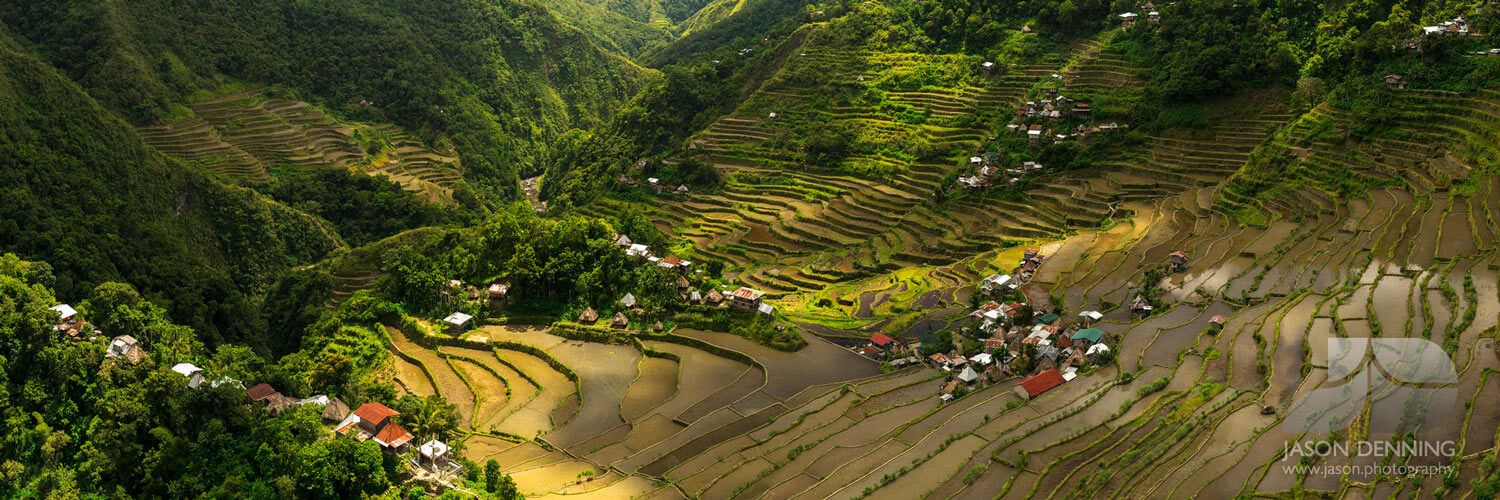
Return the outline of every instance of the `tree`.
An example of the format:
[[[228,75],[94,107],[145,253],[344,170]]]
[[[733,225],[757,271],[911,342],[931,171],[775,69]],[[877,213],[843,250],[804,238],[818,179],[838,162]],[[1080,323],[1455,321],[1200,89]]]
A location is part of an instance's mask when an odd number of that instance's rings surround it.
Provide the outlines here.
[[[316,442],[306,447],[299,453],[300,463],[296,474],[303,493],[314,498],[357,498],[363,495],[374,495],[387,490],[390,486],[383,464],[383,455],[379,445],[373,441],[358,442],[349,439],[336,438]]]
[[[403,425],[422,441],[431,439],[448,440],[458,428],[459,416],[454,405],[437,395],[418,397],[414,395],[406,395],[396,402],[395,409],[401,413],[400,418]]]

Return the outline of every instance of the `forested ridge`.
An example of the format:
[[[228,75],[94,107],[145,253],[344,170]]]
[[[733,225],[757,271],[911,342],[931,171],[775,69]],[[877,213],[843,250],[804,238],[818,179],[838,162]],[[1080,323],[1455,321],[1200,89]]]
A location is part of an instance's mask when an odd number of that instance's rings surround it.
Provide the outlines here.
[[[273,86],[294,97],[318,103],[354,119],[392,122],[421,133],[432,142],[452,143],[460,152],[474,196],[494,202],[516,198],[516,179],[553,138],[571,127],[588,127],[606,120],[650,78],[650,72],[593,45],[582,32],[557,21],[551,11],[526,1],[477,1],[287,2],[251,0],[205,3],[74,0],[60,3],[6,2],[0,5],[0,17],[34,52],[82,85],[96,99],[134,123],[150,123],[182,115],[184,102],[213,93],[223,82],[238,81]]]
[[[289,267],[314,262],[345,244],[327,223],[272,201],[249,189],[228,185],[146,147],[124,121],[89,98],[77,86],[34,57],[17,52],[14,43],[0,43],[0,121],[5,132],[0,138],[0,242],[5,251],[45,257],[54,270],[56,291],[64,297],[80,297],[103,281],[127,281],[139,286],[212,345],[228,341],[263,347],[264,327],[258,309],[258,297]]]

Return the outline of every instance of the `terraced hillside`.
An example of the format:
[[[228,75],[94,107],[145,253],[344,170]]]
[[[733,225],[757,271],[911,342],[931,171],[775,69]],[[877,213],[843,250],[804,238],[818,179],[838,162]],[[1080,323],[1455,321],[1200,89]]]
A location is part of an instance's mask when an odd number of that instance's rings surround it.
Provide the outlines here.
[[[754,102],[704,131],[695,141],[731,180],[723,192],[668,198],[644,206],[664,232],[690,239],[700,254],[730,261],[736,281],[767,292],[782,314],[812,333],[850,346],[877,332],[913,342],[927,332],[966,325],[980,276],[1010,272],[1028,245],[1047,258],[1021,290],[1032,307],[1069,314],[1097,309],[1118,361],[1026,402],[1010,391],[1017,378],[979,384],[951,403],[937,404],[941,373],[916,367],[873,379],[846,381],[848,393],[829,392],[757,428],[748,426],[688,455],[655,455],[615,464],[623,470],[668,480],[678,495],[707,498],[877,498],[1227,497],[1256,494],[1294,496],[1313,490],[1342,498],[1472,496],[1473,483],[1445,483],[1440,475],[1371,474],[1355,469],[1329,473],[1291,467],[1344,465],[1451,466],[1471,478],[1496,448],[1495,386],[1488,375],[1500,365],[1494,346],[1500,284],[1495,257],[1500,181],[1486,172],[1497,160],[1500,92],[1401,91],[1393,97],[1394,125],[1371,133],[1352,133],[1358,118],[1327,103],[1299,114],[1270,99],[1223,116],[1204,129],[1155,134],[1136,153],[1083,170],[1041,176],[1020,199],[984,199],[947,206],[929,201],[937,183],[964,163],[915,162],[895,156],[853,160],[897,173],[888,181],[803,169],[776,148],[805,113],[819,113],[894,137],[972,148],[988,131],[940,125],[990,107],[1011,107],[1031,85],[1061,70],[1065,91],[1105,92],[1129,66],[1094,43],[1082,43],[1054,59],[1072,63],[1009,70],[981,88],[893,94],[890,99],[931,114],[940,124],[900,122],[887,110],[842,106],[796,108],[799,88],[769,86],[759,92],[780,109],[773,120]],[[1426,338],[1454,361],[1454,406],[1414,432],[1418,440],[1455,443],[1455,458],[1416,457],[1303,460],[1283,457],[1284,445],[1304,436],[1282,426],[1306,409],[1306,396],[1329,382],[1329,340],[1374,338]],[[803,58],[841,69],[828,77],[862,84],[883,78],[892,57],[807,49]],[[1162,268],[1175,251],[1191,260],[1185,269],[1146,284],[1146,270]],[[1130,299],[1151,289],[1165,304],[1145,316],[1131,314]],[[1390,437],[1361,424],[1333,437],[1350,443]],[[626,202],[608,201],[587,209],[598,214],[622,209]],[[1364,408],[1360,421],[1379,420],[1376,409]]]
[[[428,201],[451,203],[453,186],[462,180],[462,172],[455,154],[435,151],[399,128],[389,125],[368,125],[342,122],[327,115],[304,102],[264,97],[259,91],[245,91],[195,103],[191,107],[193,117],[178,122],[138,127],[137,131],[148,144],[164,152],[198,164],[227,177],[267,178],[267,167],[287,165],[351,169],[371,175],[383,175]]]

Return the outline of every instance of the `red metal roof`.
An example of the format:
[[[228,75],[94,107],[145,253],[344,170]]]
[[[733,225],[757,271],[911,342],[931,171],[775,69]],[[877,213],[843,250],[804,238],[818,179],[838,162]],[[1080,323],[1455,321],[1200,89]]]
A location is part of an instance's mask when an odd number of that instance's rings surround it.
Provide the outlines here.
[[[367,422],[373,426],[378,426],[387,419],[392,416],[398,415],[400,413],[382,404],[373,402],[364,404],[353,412],[362,421]]]
[[[373,438],[392,447],[398,447],[410,441],[413,437],[409,432],[394,422],[392,422],[383,427]]]
[[[1056,369],[1051,369],[1039,373],[1022,381],[1015,385],[1023,387],[1029,398],[1034,397],[1060,385],[1065,381],[1061,374]]]
[[[893,339],[883,334],[878,333],[873,335],[868,339],[877,346],[884,346],[890,344],[893,340]]]
[[[760,293],[754,290],[744,287],[740,287],[730,294],[734,297],[747,300],[754,300],[760,298]]]
[[[247,395],[254,401],[260,401],[271,397],[277,394],[277,392],[269,383],[261,383],[246,390]]]

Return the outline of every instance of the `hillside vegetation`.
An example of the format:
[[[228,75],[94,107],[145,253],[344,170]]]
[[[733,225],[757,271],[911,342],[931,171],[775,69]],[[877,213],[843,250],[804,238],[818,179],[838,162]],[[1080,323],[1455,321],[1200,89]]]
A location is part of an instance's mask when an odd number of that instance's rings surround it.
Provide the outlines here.
[[[236,81],[275,86],[287,95],[319,104],[342,116],[367,121],[392,122],[417,133],[428,144],[451,144],[459,153],[475,198],[490,200],[517,198],[516,178],[559,134],[571,127],[588,127],[606,120],[650,78],[650,72],[595,46],[581,31],[560,23],[548,9],[530,2],[464,0],[453,2],[398,0],[375,2],[292,2],[249,0],[188,5],[157,1],[125,3],[101,0],[72,0],[61,5],[12,1],[0,6],[0,18],[42,57],[80,84],[101,103],[138,125],[183,119],[191,112],[184,106],[199,96],[215,94],[222,84]]]
[[[0,249],[46,259],[56,277],[55,289],[64,298],[78,298],[101,282],[117,280],[133,282],[150,298],[163,304],[175,319],[196,329],[207,343],[244,342],[263,348],[265,329],[255,299],[289,267],[316,261],[344,244],[333,227],[320,220],[270,200],[249,189],[228,185],[145,146],[130,126],[99,105],[74,84],[36,58],[16,52],[16,45],[5,39],[0,48],[0,158]]]

